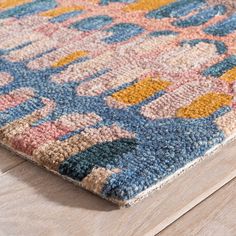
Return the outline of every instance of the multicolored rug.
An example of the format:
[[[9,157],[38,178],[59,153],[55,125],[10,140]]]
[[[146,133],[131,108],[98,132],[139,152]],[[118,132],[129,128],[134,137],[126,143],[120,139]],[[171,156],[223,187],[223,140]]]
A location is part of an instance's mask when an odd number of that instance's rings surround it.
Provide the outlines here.
[[[26,158],[103,197],[120,205],[130,205],[144,197],[152,190],[158,188],[226,142],[236,138],[236,5],[234,0],[0,0],[0,143]]]

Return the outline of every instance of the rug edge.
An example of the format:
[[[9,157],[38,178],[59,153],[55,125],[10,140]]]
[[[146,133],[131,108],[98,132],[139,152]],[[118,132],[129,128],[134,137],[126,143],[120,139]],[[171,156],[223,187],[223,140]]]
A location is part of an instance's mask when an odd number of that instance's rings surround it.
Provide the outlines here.
[[[192,161],[188,163],[183,167],[177,170],[177,171],[163,179],[163,180],[151,186],[145,190],[138,194],[133,198],[129,200],[125,201],[120,200],[112,198],[107,198],[104,196],[92,191],[85,188],[80,182],[73,179],[69,177],[62,175],[54,170],[42,165],[35,161],[28,155],[16,150],[5,144],[0,141],[0,146],[8,150],[12,153],[15,154],[39,167],[48,171],[77,186],[95,195],[112,203],[121,208],[126,207],[131,207],[135,205],[155,192],[159,190],[166,185],[172,182],[181,175],[204,160],[209,157],[210,158],[211,157],[216,153],[220,151],[222,147],[236,140],[236,133],[227,138],[221,143],[208,150],[204,156],[201,156]]]

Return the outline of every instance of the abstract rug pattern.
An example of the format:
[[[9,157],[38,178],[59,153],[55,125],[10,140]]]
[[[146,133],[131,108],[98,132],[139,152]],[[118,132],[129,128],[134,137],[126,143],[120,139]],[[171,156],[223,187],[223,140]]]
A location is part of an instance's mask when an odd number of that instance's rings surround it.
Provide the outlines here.
[[[236,1],[216,0],[0,0],[0,143],[30,160],[58,174],[103,197],[120,205],[130,205],[158,186],[164,181],[206,155],[221,144],[234,138],[236,134]]]

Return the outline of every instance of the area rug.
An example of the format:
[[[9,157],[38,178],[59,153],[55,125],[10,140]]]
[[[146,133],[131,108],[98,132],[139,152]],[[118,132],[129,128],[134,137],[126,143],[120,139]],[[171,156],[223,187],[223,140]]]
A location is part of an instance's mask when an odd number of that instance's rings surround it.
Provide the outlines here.
[[[131,205],[148,195],[153,190],[159,188],[227,142],[236,137],[236,8],[235,1],[217,0],[0,0],[0,143],[7,148],[94,193],[121,206]]]

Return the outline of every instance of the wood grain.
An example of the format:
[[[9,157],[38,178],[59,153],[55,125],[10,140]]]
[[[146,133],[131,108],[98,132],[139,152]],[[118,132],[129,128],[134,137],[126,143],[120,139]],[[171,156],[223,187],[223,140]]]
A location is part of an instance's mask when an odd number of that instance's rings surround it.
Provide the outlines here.
[[[28,162],[23,163],[10,170],[5,174],[0,177],[0,235],[35,235],[83,235],[88,236],[93,235],[125,236],[136,235],[134,236],[154,235],[166,227],[207,197],[224,185],[236,176],[236,143],[227,145],[218,153],[211,157],[207,158],[196,166],[190,169],[160,190],[149,196],[147,199],[131,208],[125,209],[120,209],[108,202],[99,198],[48,172]]]
[[[183,236],[212,236],[210,235],[219,236],[236,236],[236,179],[234,179],[200,204],[198,205],[164,230],[158,236],[180,235]]]
[[[24,162],[25,160],[19,157],[14,154],[12,154],[10,155],[8,150],[1,148],[0,149],[0,176],[4,173],[20,164]]]

